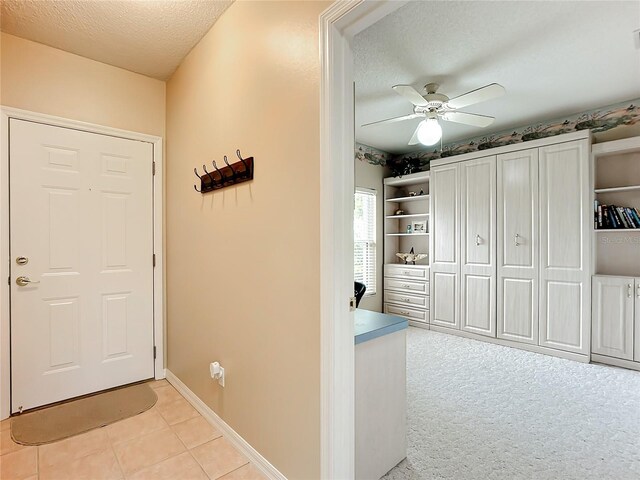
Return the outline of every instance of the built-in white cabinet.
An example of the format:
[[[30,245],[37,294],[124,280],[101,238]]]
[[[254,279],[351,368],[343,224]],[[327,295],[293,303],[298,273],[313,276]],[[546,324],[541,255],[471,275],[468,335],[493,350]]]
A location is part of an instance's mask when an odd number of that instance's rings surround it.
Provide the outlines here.
[[[495,337],[496,333],[496,241],[496,156],[485,157],[460,163],[460,328],[465,331]]]
[[[605,276],[594,276],[592,282],[592,297],[593,301],[592,320],[592,352],[598,354],[621,359],[634,360],[634,316],[640,316],[640,312],[635,308],[640,302],[640,278]]]
[[[593,145],[593,198],[595,202],[593,225],[595,274],[592,279],[592,306],[591,360],[595,361],[640,370],[640,228],[619,226],[615,229],[605,213],[610,214],[613,206],[640,209],[640,136]]]
[[[588,355],[590,296],[590,235],[592,220],[592,209],[590,202],[588,142],[584,140],[539,148],[540,255],[539,328],[539,345]]]
[[[431,324],[449,327],[458,329],[460,327],[459,304],[460,243],[459,228],[459,188],[460,164],[451,164],[431,169],[431,209],[432,216],[430,241],[431,261],[431,283],[430,287],[431,305]]]
[[[497,276],[497,337],[504,339],[533,344],[538,344],[538,171],[538,148],[497,155],[497,247],[498,253]]]
[[[413,326],[428,327],[430,317],[429,286],[429,250],[430,222],[429,200],[430,196],[430,171],[417,173],[384,179],[384,197],[385,206],[384,229],[385,234],[384,251],[384,312],[406,317]],[[406,265],[396,254],[401,253],[409,253],[413,250],[415,254],[422,254],[426,257]]]
[[[589,132],[581,132],[530,143],[528,148],[524,145],[503,147],[474,154],[461,155],[459,159],[444,159],[432,163],[431,174],[431,327],[447,327],[447,331],[495,337],[497,342],[511,345],[528,344],[527,348],[577,358],[588,360],[590,332],[591,216],[589,155],[590,141]]]

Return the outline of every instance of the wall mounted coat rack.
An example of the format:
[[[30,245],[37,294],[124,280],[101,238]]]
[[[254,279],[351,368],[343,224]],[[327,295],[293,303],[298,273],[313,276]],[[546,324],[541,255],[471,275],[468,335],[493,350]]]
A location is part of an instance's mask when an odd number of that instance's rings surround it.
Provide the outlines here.
[[[203,175],[199,175],[195,167],[194,172],[200,181],[200,189],[194,184],[194,189],[200,193],[205,193],[241,183],[252,180],[254,175],[254,157],[242,158],[239,148],[236,153],[240,161],[229,165],[226,155],[223,162],[227,165],[219,169],[215,161],[212,162],[214,170],[208,171],[206,165],[202,166],[204,173]]]

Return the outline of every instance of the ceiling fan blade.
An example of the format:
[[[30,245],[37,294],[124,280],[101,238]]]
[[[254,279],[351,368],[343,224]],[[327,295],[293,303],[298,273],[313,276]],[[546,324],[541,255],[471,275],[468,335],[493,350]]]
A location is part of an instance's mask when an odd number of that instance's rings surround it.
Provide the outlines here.
[[[420,125],[419,123],[410,140],[408,143],[408,145],[416,145],[420,143],[417,136]]]
[[[399,94],[416,106],[427,106],[428,103],[417,90],[413,87],[409,85],[396,85],[391,88]]]
[[[408,115],[407,115],[396,117],[391,118],[379,121],[369,123],[361,125],[363,127],[374,125],[382,124],[391,123],[407,120],[423,117],[423,115],[414,114],[410,114]]]
[[[442,120],[458,123],[480,127],[486,127],[490,125],[494,122],[495,118],[493,117],[475,114],[460,112],[447,112],[442,115]]]
[[[506,91],[504,87],[496,83],[493,83],[471,91],[449,100],[448,102],[448,106],[454,109],[462,108],[474,104],[489,100],[504,95]]]

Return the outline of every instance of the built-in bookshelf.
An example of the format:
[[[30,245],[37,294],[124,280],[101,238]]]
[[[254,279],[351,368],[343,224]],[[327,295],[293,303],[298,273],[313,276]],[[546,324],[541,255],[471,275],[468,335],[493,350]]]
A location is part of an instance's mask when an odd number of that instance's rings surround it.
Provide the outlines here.
[[[592,149],[593,161],[594,239],[595,273],[602,275],[617,275],[640,276],[640,137],[632,138],[595,144]]]
[[[400,252],[409,253],[412,247],[415,253],[428,254],[429,216],[429,172],[419,172],[419,173],[384,179],[385,213],[384,219],[385,225],[384,264],[405,263],[395,254]],[[429,261],[428,257],[416,262],[417,265],[428,265]]]

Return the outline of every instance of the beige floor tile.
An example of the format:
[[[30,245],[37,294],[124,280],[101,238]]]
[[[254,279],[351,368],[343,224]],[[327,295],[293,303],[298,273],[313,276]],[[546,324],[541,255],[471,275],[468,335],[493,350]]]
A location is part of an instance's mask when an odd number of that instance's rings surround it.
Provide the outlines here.
[[[38,480],[38,475],[35,475],[31,476],[23,480]]]
[[[211,479],[216,479],[248,463],[248,459],[238,452],[225,438],[221,437],[199,446],[190,451]]]
[[[189,420],[176,424],[171,427],[188,449],[192,448],[219,437],[223,434],[200,415]]]
[[[0,432],[0,455],[4,455],[27,447],[23,446],[25,445],[21,445],[13,441],[11,437],[11,430],[5,430]]]
[[[118,480],[124,478],[113,451],[110,447],[108,449],[88,455],[69,463],[59,464],[52,466],[40,467],[39,480]]]
[[[154,410],[149,410],[133,417],[108,425],[105,429],[110,440],[114,443],[129,440],[159,430],[166,429],[168,425],[158,411]]]
[[[174,456],[185,451],[185,447],[175,434],[170,429],[166,429],[119,443],[113,444],[113,447],[125,475],[129,475],[137,471],[155,464],[170,457]]]
[[[185,452],[177,456],[170,458],[152,466],[139,471],[126,478],[130,480],[210,480],[200,466],[193,458],[189,452]]]
[[[168,403],[170,403],[183,398],[179,392],[174,388],[170,385],[153,389],[158,398],[157,402],[154,407],[159,407]]]
[[[109,443],[105,428],[98,428],[82,434],[52,443],[39,446],[39,463],[40,467],[66,464],[93,453],[99,452],[109,448]]]
[[[219,480],[267,480],[267,478],[256,468],[251,464],[248,464],[226,475],[222,476]]]
[[[37,447],[26,447],[26,448],[1,456],[0,457],[0,478],[3,480],[13,480],[24,479],[37,473]]]
[[[152,381],[148,383],[149,385],[152,389],[156,389],[161,387],[170,386],[170,385],[166,379],[160,379],[162,380],[158,380]]]
[[[199,413],[182,397],[174,401],[157,406],[157,409],[169,425],[173,425],[199,416]]]
[[[0,421],[0,432],[11,429],[10,428],[10,424],[11,420],[12,419],[8,418],[7,419]]]

